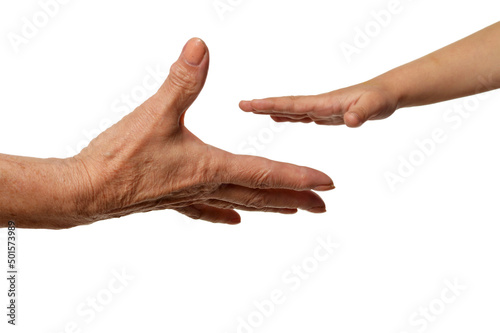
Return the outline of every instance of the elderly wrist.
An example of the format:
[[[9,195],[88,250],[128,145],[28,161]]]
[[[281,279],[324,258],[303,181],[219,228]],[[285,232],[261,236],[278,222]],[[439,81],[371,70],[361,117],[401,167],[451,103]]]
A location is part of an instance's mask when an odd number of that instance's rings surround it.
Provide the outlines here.
[[[96,215],[97,211],[95,208],[95,191],[91,174],[85,163],[77,156],[63,160],[64,168],[68,175],[69,184],[70,184],[66,190],[72,204],[72,213],[76,219],[80,221],[84,224],[93,222],[97,220]]]

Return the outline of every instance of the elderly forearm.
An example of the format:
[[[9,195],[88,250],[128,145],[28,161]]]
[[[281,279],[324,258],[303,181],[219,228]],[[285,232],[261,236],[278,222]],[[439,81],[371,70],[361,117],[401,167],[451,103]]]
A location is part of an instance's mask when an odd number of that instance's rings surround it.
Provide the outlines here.
[[[490,26],[459,41],[412,62],[392,70],[372,80],[383,84],[396,93],[399,99],[398,108],[430,104],[500,88],[500,22]]]
[[[56,229],[74,226],[78,215],[78,205],[82,179],[76,178],[77,162],[72,159],[41,159],[4,155],[0,153],[0,227],[7,227],[8,221],[14,220],[19,228],[43,228]]]

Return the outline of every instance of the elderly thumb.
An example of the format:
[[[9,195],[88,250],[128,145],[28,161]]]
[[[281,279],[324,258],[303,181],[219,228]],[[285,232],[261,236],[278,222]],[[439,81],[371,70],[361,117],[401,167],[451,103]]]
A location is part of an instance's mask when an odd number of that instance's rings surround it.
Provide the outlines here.
[[[169,75],[158,91],[157,95],[163,102],[166,109],[167,113],[177,117],[181,122],[184,113],[196,99],[203,87],[208,73],[209,61],[209,54],[208,49],[204,42],[198,38],[193,38],[187,42],[178,60],[171,66]]]

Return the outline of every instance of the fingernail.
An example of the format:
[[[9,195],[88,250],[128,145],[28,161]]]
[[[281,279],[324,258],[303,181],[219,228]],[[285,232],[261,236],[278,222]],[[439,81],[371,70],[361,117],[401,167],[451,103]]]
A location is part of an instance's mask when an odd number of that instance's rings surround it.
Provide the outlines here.
[[[196,66],[200,65],[204,58],[207,51],[207,48],[205,44],[201,39],[197,38],[192,38],[194,39],[189,40],[183,49],[182,56],[186,63],[192,66]]]
[[[326,212],[326,208],[324,207],[316,207],[314,208],[313,208],[306,210],[312,213],[324,213]]]
[[[313,190],[318,191],[326,191],[330,190],[335,189],[335,188],[334,184],[331,184],[327,185],[320,185],[313,188]]]
[[[241,223],[241,218],[237,217],[239,218],[233,218],[229,221],[231,221],[231,224],[237,224]]]

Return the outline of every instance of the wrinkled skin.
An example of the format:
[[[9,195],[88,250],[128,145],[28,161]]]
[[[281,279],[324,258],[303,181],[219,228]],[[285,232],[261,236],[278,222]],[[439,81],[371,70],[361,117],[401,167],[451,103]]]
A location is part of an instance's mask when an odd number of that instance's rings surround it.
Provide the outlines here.
[[[142,105],[95,139],[81,153],[74,157],[88,181],[89,186],[78,206],[79,214],[82,218],[79,223],[89,223],[99,220],[154,210],[174,209],[192,218],[224,223],[235,224],[240,222],[240,216],[234,209],[292,214],[301,209],[316,213],[325,212],[325,203],[313,190],[326,191],[334,188],[332,180],[323,173],[309,168],[271,161],[260,157],[234,155],[204,143],[185,127],[184,114],[202,90],[208,71],[209,55],[206,45],[200,39],[192,39],[186,45],[179,59],[171,68],[170,74],[158,92]]]

